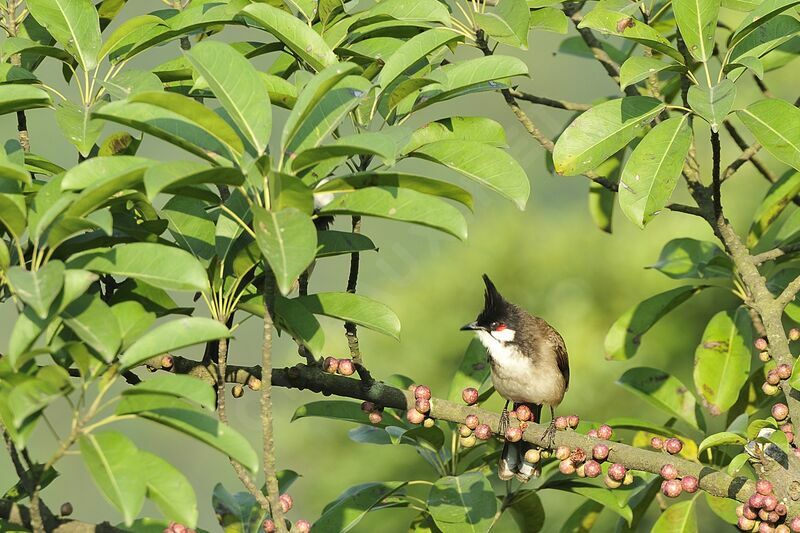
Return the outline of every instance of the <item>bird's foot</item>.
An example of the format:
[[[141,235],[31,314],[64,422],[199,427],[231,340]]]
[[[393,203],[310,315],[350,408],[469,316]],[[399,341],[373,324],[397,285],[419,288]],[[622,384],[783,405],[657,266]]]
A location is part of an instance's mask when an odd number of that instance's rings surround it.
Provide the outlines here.
[[[543,436],[543,442],[546,443],[546,448],[553,449],[555,442],[556,428],[554,419],[552,419]]]
[[[505,407],[501,413],[498,428],[500,435],[504,436],[510,424],[510,420],[509,411]]]

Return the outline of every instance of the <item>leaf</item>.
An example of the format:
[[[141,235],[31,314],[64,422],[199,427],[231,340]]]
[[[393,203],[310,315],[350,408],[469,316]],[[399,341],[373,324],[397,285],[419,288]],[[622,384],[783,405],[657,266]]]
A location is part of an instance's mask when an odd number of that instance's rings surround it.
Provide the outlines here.
[[[72,201],[64,212],[65,217],[84,217],[96,209],[108,202],[120,191],[132,188],[139,184],[146,168],[153,164],[152,160],[131,156],[107,156],[89,158],[78,165],[69,169],[61,182],[61,191],[84,190]]]
[[[295,281],[314,259],[317,245],[315,228],[310,218],[305,214],[294,208],[287,208],[277,212],[268,211],[258,207],[253,207],[253,224],[258,246],[273,272],[280,292],[285,295],[290,292]]]
[[[679,379],[668,373],[657,369],[646,367],[628,369],[618,380],[617,383],[659,409],[679,417],[695,428],[700,427],[697,415],[698,411],[694,397]]]
[[[266,149],[271,131],[271,105],[260,76],[251,63],[231,46],[225,43],[207,40],[199,43],[190,50],[188,57],[195,69],[201,74],[234,122],[255,151],[258,156],[262,155]]]
[[[577,494],[594,501],[600,503],[623,518],[626,522],[630,523],[632,519],[632,512],[630,508],[611,491],[605,487],[596,486],[580,480],[551,478],[540,488],[553,489]]]
[[[123,276],[143,281],[152,286],[167,290],[200,291],[208,291],[209,285],[205,270],[199,262],[190,254],[178,248],[154,243],[139,242],[123,244],[110,249],[102,249],[92,250],[72,258],[67,265],[71,268],[80,268],[100,273]]]
[[[774,157],[800,171],[800,110],[784,100],[776,99],[766,99],[757,101],[746,108],[735,113],[756,138]]]
[[[178,245],[189,252],[206,266],[210,263],[215,254],[215,235],[216,225],[211,215],[207,212],[205,204],[199,200],[185,196],[174,196],[164,206],[161,211],[161,216],[169,221],[169,229]]]
[[[63,311],[62,316],[65,324],[82,340],[102,357],[105,362],[112,362],[121,344],[121,335],[118,324],[109,307],[101,298],[99,294],[88,295],[88,294],[77,299]]]
[[[664,246],[656,263],[648,268],[653,268],[674,279],[703,279],[719,277],[730,277],[732,270],[732,264],[729,258],[715,243],[688,238],[678,238],[670,241]]]
[[[8,85],[0,85],[0,115],[24,110],[45,107],[49,106],[52,102],[50,96],[43,90],[33,86],[28,85],[10,84]]]
[[[43,464],[34,463],[32,467],[26,470],[19,480],[2,495],[3,499],[16,503],[21,501],[28,497],[29,495],[26,489],[26,483],[39,483],[40,488],[45,488],[61,475],[51,466],[45,472]]]
[[[605,340],[606,359],[613,360],[625,360],[634,356],[641,341],[641,336],[645,333],[659,320],[670,311],[701,290],[699,287],[685,286],[669,290],[651,297],[641,302],[627,311],[614,322],[607,334]]]
[[[560,531],[562,533],[588,533],[593,528],[605,506],[598,502],[591,500],[587,500],[575,509],[575,510],[567,519]]]
[[[626,13],[606,9],[602,7],[596,7],[586,14],[578,26],[579,29],[586,28],[593,29],[605,34],[610,34],[634,41],[671,57],[682,64],[684,60],[679,51],[672,47],[667,39],[662,36],[659,32],[641,21],[634,19]]]
[[[736,96],[736,87],[731,80],[726,79],[717,85],[710,88],[701,88],[695,85],[689,88],[687,99],[690,106],[695,112],[710,124],[713,132],[717,132],[719,127],[733,107]]]
[[[621,177],[618,195],[620,206],[625,216],[642,228],[655,216],[662,211],[670,199],[678,181],[692,141],[692,130],[688,115],[671,118],[660,123],[650,131],[634,149],[625,165]]]
[[[444,46],[461,39],[459,34],[448,28],[433,28],[412,37],[406,41],[388,58],[379,75],[378,82],[381,90],[385,90],[402,74],[434,52]]]
[[[536,533],[542,529],[545,521],[545,511],[541,501],[535,490],[520,490],[515,492],[507,505],[509,512],[521,531],[528,533]]]
[[[316,257],[327,257],[357,252],[370,251],[377,251],[377,247],[369,237],[359,233],[345,232],[332,230],[317,232],[318,247]]]
[[[272,34],[283,43],[295,54],[317,71],[336,63],[337,59],[332,50],[317,32],[308,25],[290,14],[282,10],[267,4],[260,3],[247,5],[241,12],[251,19],[259,26]]]
[[[750,374],[751,352],[751,325],[748,312],[740,306],[735,312],[721,311],[710,320],[695,353],[694,378],[696,388],[712,415],[717,415],[728,410],[736,403],[741,389],[747,382]]]
[[[368,10],[368,16],[387,16],[400,21],[421,22],[438,22],[446,26],[450,26],[450,17],[447,6],[436,0],[420,0],[410,3],[405,0],[383,0]]]
[[[386,187],[369,187],[344,194],[337,195],[319,211],[323,214],[352,214],[370,216],[419,224],[443,231],[463,240],[467,235],[466,221],[458,209],[434,197],[410,189],[385,186]]]
[[[487,361],[486,350],[478,339],[472,339],[454,376],[451,382],[447,399],[452,402],[457,402],[462,401],[461,398],[462,391],[466,388],[471,387],[479,390],[484,382],[486,382],[490,372],[490,367]]]
[[[738,28],[733,32],[728,43],[728,48],[733,49],[736,45],[760,26],[764,24],[781,13],[799,4],[799,0],[765,0],[758,3],[755,7],[740,24]]]
[[[747,443],[747,439],[739,434],[730,432],[720,432],[708,436],[698,445],[698,456],[704,451],[713,447],[729,445],[743,445]]]
[[[13,381],[14,385],[9,392],[6,403],[11,415],[9,426],[16,430],[21,430],[34,418],[54,401],[67,395],[72,389],[67,371],[58,366],[42,367],[34,376],[25,376]]]
[[[719,497],[706,493],[705,496],[706,502],[709,508],[721,519],[730,524],[736,524],[738,520],[736,512],[739,502],[732,499]]]
[[[429,160],[453,169],[486,187],[513,201],[522,210],[526,205],[530,192],[530,183],[524,170],[518,162],[504,150],[475,141],[457,140],[443,140],[425,144],[408,155]]]
[[[531,11],[530,16],[530,29],[540,29],[561,34],[566,34],[569,28],[570,22],[569,18],[565,15],[564,11],[558,8],[547,7],[543,7]]]
[[[234,533],[255,533],[260,529],[267,512],[261,509],[254,496],[248,492],[240,492],[232,495],[223,487],[221,483],[217,483],[214,488],[211,502],[218,521],[224,527],[224,531]]]
[[[377,155],[388,165],[394,165],[398,149],[392,137],[379,132],[366,132],[337,138],[332,144],[307,149],[290,157],[292,171],[299,172],[330,159],[343,159],[356,155]]]
[[[746,59],[754,59],[762,57],[772,50],[793,39],[800,30],[800,21],[789,15],[779,15],[761,25],[737,44],[731,55],[731,64],[739,63],[744,64]]]
[[[439,528],[445,533],[478,532],[488,532],[493,524],[493,520],[497,507],[497,501],[491,485],[486,477],[481,472],[469,472],[456,476],[448,476],[438,479],[431,488],[428,498],[428,510]]]
[[[291,421],[293,422],[302,418],[312,417],[316,417],[353,422],[361,424],[370,424],[367,415],[361,408],[359,403],[345,400],[323,400],[308,403],[297,407],[292,417]],[[386,424],[380,424],[382,427]]]
[[[676,22],[688,49],[692,56],[698,60],[705,62],[709,60],[712,54],[714,46],[714,38],[719,14],[720,4],[719,0],[673,0],[673,10]]]
[[[87,156],[99,137],[105,124],[103,121],[95,119],[89,119],[93,109],[97,109],[97,105],[88,108],[84,107],[80,107],[68,101],[57,104],[55,114],[56,122],[65,136],[78,150],[83,156]]]
[[[124,21],[105,39],[97,56],[101,58],[108,56],[111,62],[115,63],[127,52],[133,47],[142,36],[146,36],[155,26],[162,26],[167,27],[166,21],[154,15],[139,15]]]
[[[455,116],[428,123],[414,131],[409,141],[403,149],[402,153],[409,153],[424,145],[444,140],[478,141],[485,144],[498,147],[507,146],[507,140],[503,126],[495,121],[484,117]]]
[[[202,317],[187,317],[165,322],[141,337],[128,348],[120,357],[120,364],[126,369],[137,365],[148,358],[167,353],[185,347],[211,341],[230,337],[230,332],[225,325],[213,319]]]
[[[415,175],[390,172],[365,172],[352,174],[339,178],[330,178],[321,185],[317,186],[313,193],[319,198],[327,198],[331,194],[339,194],[369,187],[394,187],[410,189],[430,195],[443,197],[459,202],[472,209],[473,205],[472,195],[467,191],[457,186],[446,182]]]
[[[674,504],[669,507],[661,514],[651,530],[651,533],[694,533],[698,531],[697,518],[694,506],[695,499]]]
[[[566,128],[555,144],[553,158],[556,172],[563,175],[578,175],[594,168],[620,150],[641,133],[644,126],[653,120],[664,108],[663,102],[650,97],[636,96],[618,99],[600,104],[583,113]]]
[[[393,495],[400,494],[406,483],[400,482],[385,482],[381,483],[367,483],[354,486],[349,488],[335,500],[327,505],[319,519],[314,524],[314,528],[320,531],[335,531],[343,533],[353,530],[370,510],[381,507],[385,499]]]
[[[170,373],[158,373],[158,374],[138,384],[123,391],[121,395],[152,394],[160,394],[185,399],[196,403],[212,411],[216,409],[216,396],[214,387],[196,376]]]
[[[190,185],[209,184],[238,186],[244,182],[244,177],[238,169],[231,167],[210,167],[206,164],[193,161],[166,161],[150,166],[145,172],[143,180],[148,199],[152,201],[160,192],[175,193]]]
[[[357,294],[333,292],[326,292],[304,296],[294,299],[315,314],[325,315],[345,321],[349,321],[372,330],[398,339],[400,331],[400,321],[396,314],[384,304]]]
[[[84,434],[79,440],[81,455],[88,471],[95,483],[104,495],[123,515],[126,525],[131,525],[143,504],[145,496],[145,487],[144,472],[138,459],[140,452],[128,438],[118,432],[108,432],[99,434]]]
[[[501,43],[525,50],[528,48],[528,33],[531,13],[525,0],[503,0],[492,9],[485,12],[477,12],[472,15],[476,23],[488,36]]]
[[[769,229],[771,225],[800,192],[800,173],[788,171],[772,184],[754,215],[747,241],[748,247],[755,247],[761,238]]]
[[[666,63],[659,59],[650,57],[634,56],[628,59],[622,64],[619,75],[620,81],[620,88],[624,89],[629,86],[664,71],[680,71],[685,70],[685,66],[675,63]]]
[[[275,311],[279,326],[289,332],[293,338],[301,342],[315,356],[323,353],[325,342],[324,332],[315,316],[304,306],[295,299],[289,299],[279,296],[275,303]],[[260,316],[263,316],[263,300],[260,304]]]
[[[158,456],[148,452],[140,451],[136,457],[146,482],[147,498],[156,503],[166,518],[184,525],[189,528],[195,528],[198,517],[198,511],[195,493],[187,478],[176,468]]]
[[[76,58],[84,70],[88,72],[96,67],[101,44],[101,38],[98,13],[90,0],[29,0],[26,4],[32,15],[60,44]]]
[[[60,261],[50,261],[36,271],[29,271],[17,266],[9,268],[5,273],[15,295],[32,308],[41,319],[45,319],[48,315],[50,307],[61,291],[64,281],[64,264]]]
[[[121,72],[111,78],[110,80],[103,82],[103,87],[105,87],[109,94],[116,99],[126,99],[134,95],[145,92],[159,92],[163,90],[162,82],[156,75],[148,71],[130,69]]]

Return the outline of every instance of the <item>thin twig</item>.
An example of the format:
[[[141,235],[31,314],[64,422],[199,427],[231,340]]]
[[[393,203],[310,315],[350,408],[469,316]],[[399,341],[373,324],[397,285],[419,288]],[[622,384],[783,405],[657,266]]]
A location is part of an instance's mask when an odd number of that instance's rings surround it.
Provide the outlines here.
[[[546,106],[559,109],[574,111],[585,111],[593,107],[589,104],[576,103],[564,100],[559,100],[538,96],[522,91],[516,89],[512,89],[508,91],[512,96],[520,100],[523,100],[534,104]]]
[[[762,264],[779,258],[783,256],[791,254],[800,250],[800,242],[786,246],[777,248],[763,252],[753,257],[753,261],[756,266],[758,266]]]

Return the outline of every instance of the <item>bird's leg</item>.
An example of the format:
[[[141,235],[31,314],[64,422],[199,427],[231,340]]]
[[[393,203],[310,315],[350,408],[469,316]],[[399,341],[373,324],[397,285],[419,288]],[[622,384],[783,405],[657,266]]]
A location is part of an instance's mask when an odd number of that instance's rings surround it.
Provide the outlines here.
[[[553,405],[549,406],[551,414],[551,421],[543,436],[543,440],[547,443],[547,448],[552,449],[555,443],[556,428],[555,423],[555,417]]]
[[[501,414],[498,429],[500,434],[504,436],[507,428],[508,428],[510,421],[509,413],[507,409],[509,401],[507,400]]]

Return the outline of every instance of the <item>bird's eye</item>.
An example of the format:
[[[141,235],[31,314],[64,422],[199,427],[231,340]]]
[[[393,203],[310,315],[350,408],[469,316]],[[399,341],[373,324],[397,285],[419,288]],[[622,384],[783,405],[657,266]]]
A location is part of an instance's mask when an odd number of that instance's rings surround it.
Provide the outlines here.
[[[495,322],[493,325],[493,329],[496,331],[501,331],[505,330],[507,326],[504,323],[500,322]]]

